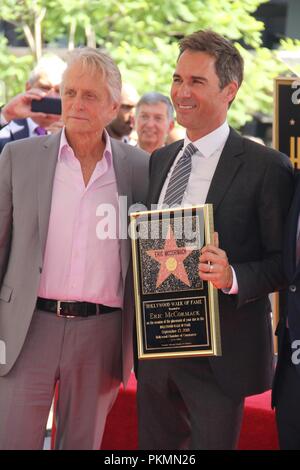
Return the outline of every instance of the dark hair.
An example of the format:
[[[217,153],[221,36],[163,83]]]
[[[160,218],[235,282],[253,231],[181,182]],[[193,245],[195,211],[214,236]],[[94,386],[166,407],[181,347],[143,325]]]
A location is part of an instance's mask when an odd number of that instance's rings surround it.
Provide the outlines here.
[[[138,102],[136,106],[136,113],[137,115],[139,111],[139,107],[143,104],[151,105],[152,104],[156,104],[161,102],[166,104],[167,110],[168,120],[171,121],[174,119],[174,109],[172,104],[169,98],[166,96],[160,93],[156,92],[148,92],[143,95]]]
[[[235,46],[229,41],[220,35],[211,30],[200,30],[185,37],[180,41],[179,46],[180,51],[179,58],[185,50],[190,50],[196,52],[204,52],[214,57],[215,59],[215,70],[219,80],[220,89],[222,89],[232,81],[236,79],[238,86],[242,85],[243,77],[244,62],[241,55]]]

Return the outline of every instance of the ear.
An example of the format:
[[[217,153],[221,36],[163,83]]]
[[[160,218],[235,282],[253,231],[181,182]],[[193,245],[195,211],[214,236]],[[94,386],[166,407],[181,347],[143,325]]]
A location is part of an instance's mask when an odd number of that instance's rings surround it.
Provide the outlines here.
[[[170,120],[169,126],[168,133],[172,130],[173,130],[175,125],[174,120],[172,120],[171,122]]]
[[[116,118],[118,114],[120,107],[120,103],[118,102],[113,101],[112,104],[112,106],[110,110],[110,122]]]
[[[113,102],[113,112],[115,112],[117,114],[120,108],[121,104],[120,102]]]
[[[237,81],[233,80],[235,81],[230,82],[224,89],[224,93],[225,101],[228,103],[232,102],[236,95],[239,87]]]

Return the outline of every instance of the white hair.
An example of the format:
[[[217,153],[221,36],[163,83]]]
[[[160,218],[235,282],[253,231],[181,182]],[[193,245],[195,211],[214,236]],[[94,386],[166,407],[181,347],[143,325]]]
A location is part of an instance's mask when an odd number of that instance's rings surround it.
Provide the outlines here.
[[[88,67],[93,71],[97,71],[101,73],[106,81],[110,95],[113,101],[119,104],[121,100],[122,81],[120,72],[117,66],[111,57],[104,52],[94,48],[89,47],[75,48],[68,56],[67,61],[67,70],[71,65],[77,61],[81,63],[83,67]],[[62,82],[62,89],[63,87],[65,74],[64,72]]]
[[[51,54],[52,55],[46,55],[41,58],[31,72],[29,77],[28,82],[32,87],[36,81],[42,76],[46,76],[50,82],[56,84],[60,84],[62,77],[67,65],[61,58],[55,55]]]

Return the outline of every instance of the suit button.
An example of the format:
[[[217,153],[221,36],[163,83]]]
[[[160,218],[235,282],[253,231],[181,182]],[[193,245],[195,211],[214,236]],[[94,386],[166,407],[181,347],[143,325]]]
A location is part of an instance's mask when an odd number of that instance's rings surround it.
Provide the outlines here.
[[[289,288],[290,292],[294,292],[293,293],[297,291],[297,289],[296,285],[290,285]]]
[[[42,268],[40,266],[39,271],[41,274],[42,272]]]

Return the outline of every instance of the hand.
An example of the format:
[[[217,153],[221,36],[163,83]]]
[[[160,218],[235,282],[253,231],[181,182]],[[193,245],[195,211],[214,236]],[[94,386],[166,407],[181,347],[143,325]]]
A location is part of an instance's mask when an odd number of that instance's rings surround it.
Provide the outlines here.
[[[21,119],[29,117],[36,117],[45,118],[47,115],[43,113],[36,113],[31,111],[31,103],[33,99],[39,100],[46,96],[46,93],[41,90],[36,88],[33,88],[23,93],[19,94],[14,97],[2,108],[1,112],[3,116],[8,122],[14,119]]]
[[[199,274],[200,278],[206,281],[211,281],[214,286],[219,289],[231,289],[233,281],[232,271],[228,261],[227,256],[225,251],[219,248],[218,232],[214,232],[214,243],[204,246],[201,250],[200,260],[199,265]]]

